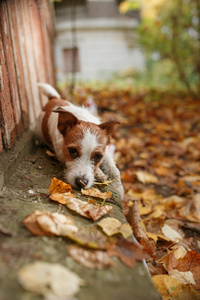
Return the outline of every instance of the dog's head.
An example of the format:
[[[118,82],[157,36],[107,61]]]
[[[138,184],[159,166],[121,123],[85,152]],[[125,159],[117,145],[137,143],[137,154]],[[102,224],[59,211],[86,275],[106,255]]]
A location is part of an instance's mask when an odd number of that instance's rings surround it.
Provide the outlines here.
[[[58,108],[55,112],[59,113],[58,120],[58,131],[62,134],[63,138],[63,147],[62,151],[65,158],[66,171],[66,181],[74,187],[83,188],[89,188],[93,183],[95,174],[99,166],[102,162],[105,154],[106,147],[109,141],[109,137],[115,125],[121,123],[113,119],[112,119],[99,125],[93,123],[80,120],[70,112],[67,111],[62,108]]]

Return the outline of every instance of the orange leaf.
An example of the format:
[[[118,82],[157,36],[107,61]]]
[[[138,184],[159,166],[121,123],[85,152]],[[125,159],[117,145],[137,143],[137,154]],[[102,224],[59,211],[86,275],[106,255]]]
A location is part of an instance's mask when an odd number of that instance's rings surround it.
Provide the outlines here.
[[[65,193],[67,192],[74,193],[74,192],[71,187],[71,185],[63,182],[64,181],[58,180],[58,179],[54,177],[52,180],[52,182],[49,188],[49,194],[60,193]]]

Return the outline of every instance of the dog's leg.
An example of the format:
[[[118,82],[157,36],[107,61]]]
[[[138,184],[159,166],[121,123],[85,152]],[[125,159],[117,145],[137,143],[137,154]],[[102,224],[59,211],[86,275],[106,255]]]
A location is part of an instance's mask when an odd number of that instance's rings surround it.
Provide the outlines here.
[[[104,174],[104,172],[99,168],[98,167],[96,174],[95,173],[95,178],[100,182],[104,182],[108,179],[108,175]]]
[[[119,195],[122,201],[124,195],[124,191],[121,180],[120,173],[118,169],[115,164],[112,154],[108,151],[110,150],[106,150],[106,151],[103,162],[101,163],[100,167],[104,173],[110,177],[110,179],[115,179],[115,180],[112,184],[115,188]]]

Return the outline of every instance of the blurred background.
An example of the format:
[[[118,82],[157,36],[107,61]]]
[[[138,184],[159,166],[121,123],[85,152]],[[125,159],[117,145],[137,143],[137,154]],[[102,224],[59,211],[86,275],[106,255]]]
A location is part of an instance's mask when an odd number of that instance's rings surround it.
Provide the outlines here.
[[[130,86],[135,90],[154,88],[159,90],[174,89],[185,91],[193,96],[197,96],[199,92],[200,66],[200,2],[195,0],[171,0],[167,1],[161,0],[132,0],[128,1],[112,0],[61,0],[54,1],[56,26],[55,53],[56,77],[58,86],[62,87],[66,84],[74,85],[81,82],[89,82],[94,85],[99,85],[106,82],[120,86]]]

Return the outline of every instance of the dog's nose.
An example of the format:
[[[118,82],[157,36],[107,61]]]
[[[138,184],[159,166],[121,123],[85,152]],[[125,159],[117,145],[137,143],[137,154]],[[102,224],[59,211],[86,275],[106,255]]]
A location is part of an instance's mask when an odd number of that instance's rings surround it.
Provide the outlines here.
[[[86,185],[87,187],[88,181],[86,178],[78,177],[75,179],[75,183],[78,188],[84,188]]]

